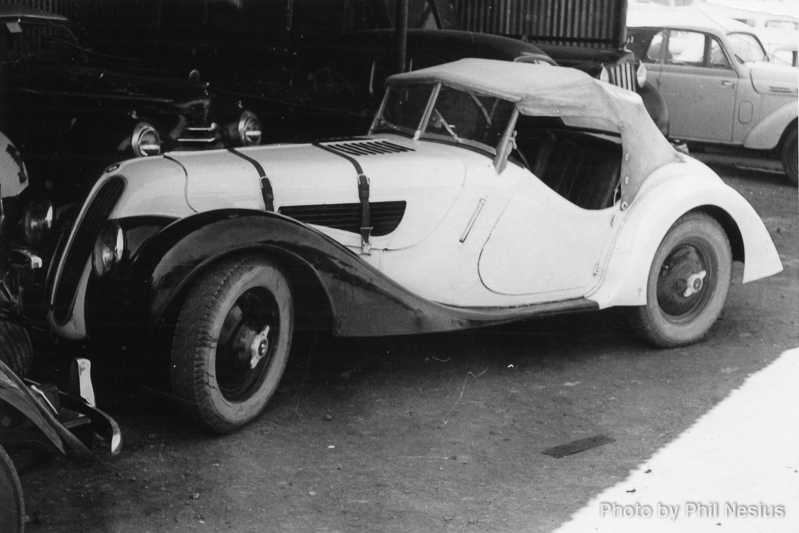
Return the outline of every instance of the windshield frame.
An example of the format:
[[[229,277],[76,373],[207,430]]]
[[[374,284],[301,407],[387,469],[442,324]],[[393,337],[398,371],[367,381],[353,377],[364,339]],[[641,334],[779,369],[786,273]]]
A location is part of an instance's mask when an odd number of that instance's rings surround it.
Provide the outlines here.
[[[389,83],[386,92],[379,108],[376,113],[368,134],[381,132],[398,133],[409,136],[416,140],[422,139],[437,142],[441,142],[475,150],[494,158],[503,152],[503,148],[508,139],[518,111],[514,105],[514,111],[503,128],[502,133],[496,145],[492,146],[472,139],[455,136],[451,134],[435,133],[428,130],[435,107],[443,87],[469,95],[473,98],[484,96],[501,99],[499,96],[485,95],[459,87],[438,82],[418,83],[408,84],[407,83]],[[395,124],[383,118],[383,115],[393,89],[404,85],[428,85],[432,86],[424,111],[415,129]]]

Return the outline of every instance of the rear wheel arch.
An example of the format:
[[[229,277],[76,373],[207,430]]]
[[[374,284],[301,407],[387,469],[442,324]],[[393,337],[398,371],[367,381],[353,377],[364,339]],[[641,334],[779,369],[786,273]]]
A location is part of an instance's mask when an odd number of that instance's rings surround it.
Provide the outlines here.
[[[721,207],[713,205],[702,205],[686,213],[698,212],[706,214],[718,222],[726,234],[732,251],[732,257],[734,261],[745,262],[745,249],[742,234],[738,225],[731,215]]]

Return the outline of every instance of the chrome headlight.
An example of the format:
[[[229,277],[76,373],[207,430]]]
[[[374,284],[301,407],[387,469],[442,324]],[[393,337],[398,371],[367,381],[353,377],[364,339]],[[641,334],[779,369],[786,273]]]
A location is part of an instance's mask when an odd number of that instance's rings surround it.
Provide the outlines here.
[[[647,81],[647,68],[643,62],[638,65],[636,74],[636,78],[639,88],[644,87]]]
[[[23,218],[23,224],[26,240],[30,243],[35,243],[39,241],[43,234],[51,228],[53,224],[54,212],[52,202],[47,198],[37,198],[30,201],[26,206]]]
[[[121,262],[125,254],[125,249],[126,245],[124,232],[119,224],[115,221],[108,221],[102,227],[98,233],[95,241],[92,258],[93,269],[98,276],[103,276]]]
[[[238,137],[242,145],[247,146],[256,145],[260,144],[262,135],[262,128],[261,123],[255,114],[249,111],[244,111],[240,117],[237,126]]]
[[[155,128],[150,124],[146,122],[139,122],[134,129],[131,140],[131,145],[135,156],[140,157],[156,155],[161,154],[161,141],[160,136]]]
[[[610,83],[610,75],[609,71],[606,67],[602,66],[599,78],[599,80],[606,83]]]

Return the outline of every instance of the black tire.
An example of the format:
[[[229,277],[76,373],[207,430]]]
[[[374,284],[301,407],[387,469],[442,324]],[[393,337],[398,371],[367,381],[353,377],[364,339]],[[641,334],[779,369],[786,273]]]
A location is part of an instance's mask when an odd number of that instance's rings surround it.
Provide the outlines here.
[[[33,351],[31,341],[27,330],[21,326],[6,320],[0,320],[0,359],[16,373],[20,378],[24,378],[30,370],[33,362]]]
[[[263,411],[277,387],[286,365],[293,335],[294,310],[291,292],[286,277],[278,265],[263,257],[246,257],[235,262],[216,265],[200,276],[190,289],[179,316],[172,344],[171,365],[172,389],[186,411],[202,428],[218,433],[230,433],[251,421]]]
[[[788,133],[782,146],[781,155],[783,168],[789,180],[795,185],[799,185],[799,179],[797,176],[797,169],[799,157],[799,145],[797,133],[797,128],[793,127],[792,131]]]
[[[22,533],[24,529],[25,508],[22,487],[15,468],[10,458],[3,448],[0,446],[0,529],[4,533]]]
[[[647,289],[647,305],[630,308],[631,323],[638,334],[646,341],[658,347],[667,348],[691,344],[701,340],[717,319],[723,307],[729,290],[732,268],[732,260],[729,240],[720,225],[711,217],[702,213],[690,213],[680,218],[670,229],[661,243],[653,259],[648,278]]]

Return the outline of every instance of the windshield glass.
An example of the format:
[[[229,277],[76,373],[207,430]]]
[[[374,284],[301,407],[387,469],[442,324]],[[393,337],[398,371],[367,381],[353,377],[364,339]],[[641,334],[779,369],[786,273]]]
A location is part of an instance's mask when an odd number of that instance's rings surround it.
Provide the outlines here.
[[[84,53],[70,29],[63,23],[59,21],[47,20],[3,19],[0,28],[0,64],[16,63],[22,61],[33,63],[52,64],[63,64],[86,61]]]
[[[429,117],[421,132],[422,137],[471,146],[495,154],[497,146],[513,114],[514,106],[512,102],[496,97],[483,95],[441,85],[436,94],[436,98]],[[410,135],[415,134],[424,118],[430,99],[436,88],[436,84],[392,84],[389,88],[383,109],[375,124],[374,131],[400,131]]]
[[[386,97],[385,104],[375,126],[374,131],[385,131],[386,129],[400,131],[413,135],[420,126],[431,95],[436,86],[431,83],[426,84],[396,84],[390,85]]]
[[[459,144],[466,144],[494,152],[513,112],[514,104],[501,98],[485,96],[453,88],[442,86],[439,93],[425,131],[430,137],[453,141]]]
[[[730,33],[727,37],[737,59],[742,62],[761,61],[766,61],[767,55],[765,50],[759,40],[755,35],[748,33]]]

